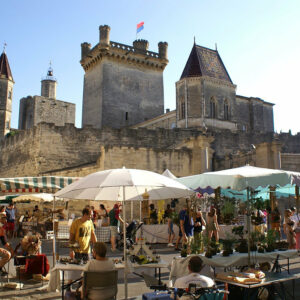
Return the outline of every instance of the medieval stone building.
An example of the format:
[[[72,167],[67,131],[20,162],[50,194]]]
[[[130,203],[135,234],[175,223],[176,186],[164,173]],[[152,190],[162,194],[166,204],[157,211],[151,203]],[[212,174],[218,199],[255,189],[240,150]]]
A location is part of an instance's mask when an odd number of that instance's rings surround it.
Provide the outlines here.
[[[50,66],[47,73],[47,76],[42,79],[41,84],[41,96],[29,96],[20,100],[19,115],[19,129],[24,130],[32,128],[38,124],[44,122],[49,123],[53,123],[58,126],[63,126],[67,123],[75,124],[75,104],[63,101],[57,100],[56,97],[56,90],[57,82],[53,74],[53,70]]]
[[[167,43],[161,41],[158,45],[158,52],[150,52],[147,40],[135,40],[132,46],[110,41],[109,36],[110,28],[106,25],[99,28],[99,43],[92,47],[87,42],[81,45],[81,64],[85,71],[84,82],[82,120],[82,128],[75,128],[75,105],[62,101],[56,100],[56,82],[51,68],[42,82],[42,95],[22,99],[20,104],[19,131],[17,135],[4,137],[10,128],[11,100],[13,81],[6,55],[2,53],[0,103],[0,127],[3,138],[0,142],[0,177],[50,174],[80,176],[99,170],[122,167],[147,169],[161,173],[167,168],[177,176],[185,176],[208,171],[236,167],[247,164],[263,167],[300,170],[300,160],[298,155],[300,147],[300,135],[274,135],[273,112],[273,104],[257,98],[236,95],[236,86],[232,81],[222,61],[218,51],[194,45],[185,66],[177,66],[183,69],[181,77],[176,84],[176,110],[164,112],[163,79],[163,71],[168,63],[167,50]]]
[[[12,108],[13,88],[14,82],[9,64],[5,50],[4,50],[0,57],[0,138],[6,135],[10,130],[11,118]]]

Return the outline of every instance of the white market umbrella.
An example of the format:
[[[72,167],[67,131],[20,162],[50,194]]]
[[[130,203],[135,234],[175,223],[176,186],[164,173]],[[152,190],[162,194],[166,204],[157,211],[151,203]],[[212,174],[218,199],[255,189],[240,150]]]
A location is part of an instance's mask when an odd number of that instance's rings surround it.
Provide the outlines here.
[[[242,167],[213,172],[209,172],[197,175],[179,178],[175,180],[195,190],[199,188],[205,188],[209,186],[215,189],[219,187],[225,189],[231,188],[229,189],[240,191],[247,190],[248,220],[248,262],[250,265],[250,226],[249,203],[249,197],[250,189],[254,190],[259,187],[274,186],[284,186],[298,182],[300,182],[300,173],[286,171],[273,169],[260,168],[247,165]]]
[[[174,180],[153,172],[142,170],[121,168],[123,169],[114,169],[97,172],[86,176],[64,188],[54,195],[62,198],[81,199],[119,201],[123,202],[132,201],[142,201],[146,193],[150,200],[157,200],[173,198],[187,197],[194,193],[190,189]],[[124,250],[124,264],[125,266],[124,273],[125,299],[127,299],[127,263],[126,240],[126,210],[124,204],[123,212],[124,224],[123,222]]]
[[[296,172],[290,172],[282,170],[271,169],[255,167],[247,165],[242,167],[213,172],[207,172],[202,174],[184,177],[176,179],[179,182],[193,189],[201,188],[205,188],[209,186],[215,189],[219,187],[224,189],[231,188],[229,189],[240,191],[249,188],[255,189],[259,187],[274,186],[279,185],[284,186],[292,182],[292,175],[296,176]]]
[[[166,169],[162,174],[162,175],[173,179],[178,178],[168,169]]]
[[[43,193],[39,193],[41,194],[35,194],[21,195],[13,199],[14,202],[30,201],[41,202],[50,202],[54,200],[54,196],[51,194]]]

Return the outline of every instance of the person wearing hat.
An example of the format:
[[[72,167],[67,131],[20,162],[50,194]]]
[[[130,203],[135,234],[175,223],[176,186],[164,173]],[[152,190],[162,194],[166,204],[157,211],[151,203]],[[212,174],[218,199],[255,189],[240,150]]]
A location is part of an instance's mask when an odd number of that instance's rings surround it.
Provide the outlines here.
[[[5,264],[10,260],[14,253],[14,252],[11,246],[8,242],[7,240],[5,226],[3,226],[7,224],[7,218],[5,213],[0,213],[0,241],[3,247],[0,246],[0,276],[4,276],[7,275],[7,272],[6,272],[2,269]],[[8,250],[8,251],[6,250],[7,248]]]

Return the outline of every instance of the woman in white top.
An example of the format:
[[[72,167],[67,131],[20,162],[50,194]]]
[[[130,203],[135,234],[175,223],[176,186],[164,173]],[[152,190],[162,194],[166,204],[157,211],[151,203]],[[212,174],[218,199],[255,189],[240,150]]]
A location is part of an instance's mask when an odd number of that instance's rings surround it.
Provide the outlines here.
[[[107,227],[108,223],[108,213],[104,205],[102,204],[101,203],[99,207],[99,211],[98,215],[100,220],[100,226],[106,225]]]

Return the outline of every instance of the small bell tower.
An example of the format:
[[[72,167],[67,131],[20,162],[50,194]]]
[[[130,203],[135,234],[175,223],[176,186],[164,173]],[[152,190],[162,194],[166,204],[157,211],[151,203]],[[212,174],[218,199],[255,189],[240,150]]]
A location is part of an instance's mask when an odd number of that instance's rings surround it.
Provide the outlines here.
[[[57,83],[56,79],[53,75],[53,70],[50,62],[49,68],[47,74],[48,75],[44,77],[41,82],[41,96],[44,97],[52,99],[56,99],[56,89]]]
[[[14,83],[11,71],[5,50],[7,44],[4,44],[3,52],[0,57],[0,138],[4,136],[9,132],[10,132],[11,124],[12,103],[13,91],[13,87]]]

